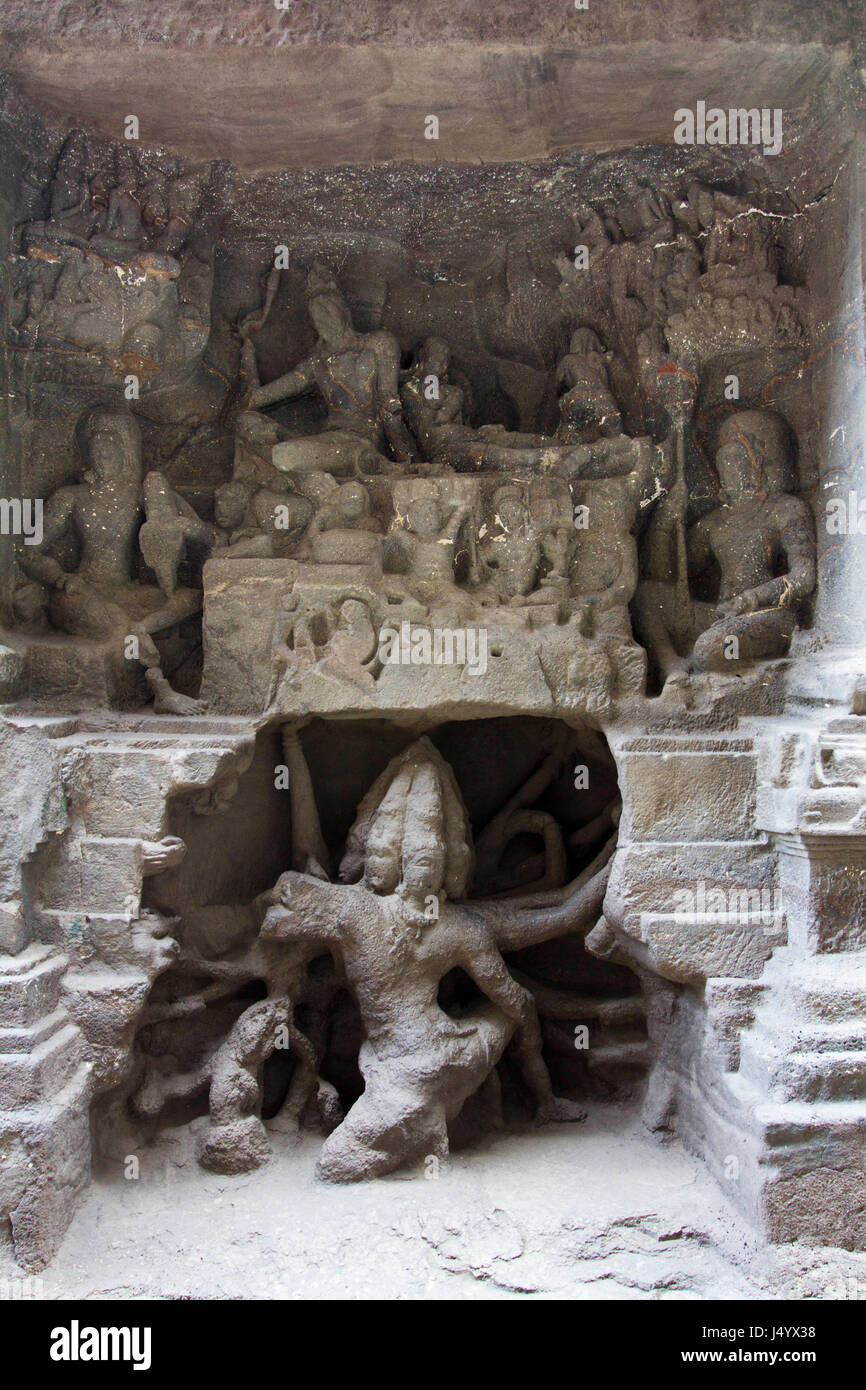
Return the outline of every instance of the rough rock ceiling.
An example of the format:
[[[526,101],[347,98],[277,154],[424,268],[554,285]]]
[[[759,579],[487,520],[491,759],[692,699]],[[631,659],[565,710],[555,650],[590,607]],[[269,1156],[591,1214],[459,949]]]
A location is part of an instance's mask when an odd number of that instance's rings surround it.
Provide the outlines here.
[[[569,148],[593,151],[672,140],[674,110],[702,99],[711,104],[782,107],[790,120],[807,109],[849,60],[859,7],[838,0],[817,7],[787,0],[722,5],[709,0],[607,4],[577,12],[569,0],[538,8],[533,0],[439,5],[292,1],[283,13],[265,0],[189,4],[178,0],[112,0],[108,4],[6,0],[0,20],[0,57],[25,97],[61,124],[82,124],[116,138],[128,113],[139,115],[142,141],[168,147],[192,159],[227,158],[244,174],[390,160],[472,163],[539,159]],[[440,120],[439,141],[424,139],[424,117],[431,113]]]

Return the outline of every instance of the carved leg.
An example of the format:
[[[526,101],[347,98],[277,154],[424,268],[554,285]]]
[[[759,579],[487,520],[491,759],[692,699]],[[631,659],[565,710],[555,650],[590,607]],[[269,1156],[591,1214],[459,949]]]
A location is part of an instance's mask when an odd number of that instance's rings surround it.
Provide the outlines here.
[[[634,610],[636,623],[641,639],[658,667],[664,683],[673,678],[680,679],[687,677],[689,666],[688,660],[680,655],[674,646],[671,634],[673,613],[674,593],[672,586],[654,581],[644,581],[638,587],[634,600]]]
[[[496,1066],[513,1031],[513,1024],[495,1007],[486,1003],[465,1018],[475,1026],[472,1034],[442,1045],[441,1039],[432,1040],[430,1051],[383,1061],[374,1055],[368,1044],[361,1048],[360,1063],[366,1089],[340,1126],[325,1140],[317,1167],[318,1177],[330,1182],[351,1182],[384,1174],[432,1155],[441,1160],[448,1155],[447,1124]]]
[[[191,590],[180,589],[176,591],[161,607],[145,616],[134,629],[139,641],[139,659],[145,668],[145,678],[154,695],[154,712],[184,716],[200,713],[202,707],[199,701],[174,691],[162,671],[160,654],[153,639],[153,634],[166,630],[199,611],[201,604],[201,595]]]
[[[771,609],[733,617],[722,617],[696,640],[693,656],[694,666],[700,670],[730,671],[745,663],[784,656],[787,652],[797,619],[790,609]]]

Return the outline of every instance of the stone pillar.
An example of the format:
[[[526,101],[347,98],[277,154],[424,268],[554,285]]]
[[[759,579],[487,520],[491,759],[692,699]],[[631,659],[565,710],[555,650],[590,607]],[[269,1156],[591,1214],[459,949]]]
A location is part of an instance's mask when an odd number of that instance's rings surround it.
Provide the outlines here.
[[[14,225],[20,214],[17,206],[20,183],[20,156],[14,148],[5,113],[0,109],[0,307],[0,407],[0,497],[6,498],[20,495],[20,480],[10,416],[8,345],[10,337],[9,311],[10,297],[10,244]],[[0,628],[11,626],[12,612],[14,537],[0,535]],[[4,94],[0,90],[0,108]],[[4,674],[0,662],[0,680]]]
[[[866,344],[866,298],[863,285],[866,272],[866,119],[864,115],[851,146],[847,166],[842,170],[820,238],[820,254],[825,266],[812,295],[820,325],[812,344],[811,369],[813,395],[822,425],[819,437],[819,487],[816,507],[819,565],[819,583],[813,633],[824,643],[845,648],[866,646],[866,464],[866,374],[863,367]]]

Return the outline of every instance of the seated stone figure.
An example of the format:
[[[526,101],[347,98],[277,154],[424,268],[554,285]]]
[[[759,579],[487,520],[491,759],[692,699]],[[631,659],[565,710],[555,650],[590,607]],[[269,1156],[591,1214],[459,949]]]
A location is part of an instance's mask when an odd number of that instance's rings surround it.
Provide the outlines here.
[[[396,339],[389,332],[359,333],[353,326],[350,311],[332,275],[321,267],[314,267],[307,280],[309,314],[319,337],[313,352],[283,377],[252,390],[249,404],[256,409],[307,394],[317,394],[328,410],[324,432],[301,440],[287,440],[279,446],[279,466],[286,471],[318,469],[339,474],[357,474],[393,470],[394,464],[382,453],[387,443],[396,459],[412,459],[416,453],[403,423],[398,387],[400,353]]]
[[[579,1120],[584,1114],[576,1104],[554,1095],[541,1052],[541,1035],[533,996],[513,978],[501,955],[570,932],[586,932],[595,921],[605,891],[612,840],[578,879],[548,897],[464,901],[473,864],[468,815],[451,769],[427,738],[422,738],[391,762],[361,802],[340,868],[341,883],[327,882],[319,854],[296,863],[263,898],[262,943],[318,943],[338,957],[361,1014],[365,1038],[358,1061],[366,1087],[343,1121],[325,1141],[318,1163],[318,1176],[331,1181],[354,1181],[390,1172],[404,1163],[448,1154],[448,1125],[471,1094],[482,1086],[511,1042],[541,1120]],[[283,740],[293,794],[292,818],[313,845],[322,839],[310,781],[297,733]],[[486,998],[454,1017],[438,1005],[439,982],[457,965],[468,973]]]
[[[735,671],[754,661],[785,655],[802,606],[815,589],[816,555],[813,518],[805,501],[793,495],[791,433],[782,417],[770,410],[744,410],[729,416],[719,432],[715,463],[720,485],[719,506],[688,529],[687,540],[689,572],[693,577],[714,560],[720,573],[719,599],[715,602],[692,600],[686,613],[679,612],[673,584],[645,581],[638,588],[636,614],[644,637],[665,681],[687,684],[690,671]]]
[[[271,485],[278,474],[271,461],[273,447],[283,437],[283,433],[275,423],[253,411],[240,411],[234,419],[234,453],[231,479],[217,487],[214,494],[214,505],[217,522],[226,531],[237,529],[242,523],[247,508],[258,489]]]
[[[118,663],[125,658],[125,637],[135,637],[148,684],[154,692],[156,712],[189,713],[197,703],[172,691],[161,669],[161,658],[153,638],[201,609],[201,592],[176,586],[168,593],[133,580],[134,555],[143,513],[141,443],[138,425],[133,416],[119,410],[96,408],[78,421],[77,439],[86,470],[83,482],[57,490],[45,506],[42,544],[22,549],[19,565],[28,576],[49,587],[49,616],[56,629],[90,640],[116,642]],[[161,555],[160,566],[170,584],[172,561],[161,562],[176,551],[178,515],[171,506],[169,516],[153,520],[148,544]],[[80,543],[80,562],[75,573],[66,572],[50,551],[71,527]],[[191,518],[183,517],[184,526],[192,528]]]
[[[402,583],[408,593],[431,610],[441,608],[457,611],[471,607],[472,601],[469,595],[457,585],[455,571],[459,537],[470,516],[470,506],[457,503],[448,512],[437,496],[418,496],[409,502],[401,527],[389,539],[392,564],[399,557],[405,570],[405,578]]]
[[[554,476],[542,476],[532,480],[529,489],[530,510],[540,538],[542,557],[545,572],[540,582],[537,596],[531,596],[528,602],[559,602],[567,596],[569,589],[568,569],[575,542],[572,506],[568,486],[564,479]]]
[[[383,541],[382,537],[383,525],[373,514],[369,494],[361,481],[351,480],[340,485],[326,502],[316,512],[307,530],[305,547],[319,563],[372,564],[381,570]]]
[[[304,535],[314,513],[314,505],[310,499],[294,492],[289,479],[276,475],[269,483],[252,492],[241,482],[228,482],[215,491],[215,517],[226,545],[223,556],[235,558],[277,558],[293,554]]]
[[[611,391],[606,358],[601,342],[592,329],[582,327],[572,335],[568,354],[557,364],[557,386],[565,388],[559,402],[560,420],[556,438],[571,444],[590,444],[601,436],[609,437],[622,433],[621,413]]]
[[[270,558],[292,553],[314,514],[315,506],[309,497],[298,492],[295,480],[274,468],[271,451],[284,434],[273,422],[254,412],[240,412],[236,418],[232,478],[215,489],[214,498],[215,521],[228,544],[225,554],[237,558]]]
[[[421,456],[439,472],[471,472],[485,469],[505,471],[518,467],[528,470],[534,467],[551,466],[567,460],[571,448],[548,436],[507,431],[501,426],[484,426],[476,431],[463,421],[464,395],[462,389],[449,380],[450,350],[443,339],[433,337],[425,340],[418,349],[413,367],[401,389],[404,416],[418,443]]]
[[[572,508],[567,484],[561,477],[534,478],[529,485],[510,484],[496,491],[479,548],[480,559],[489,572],[488,582],[499,602],[515,607],[558,605],[569,596],[568,565],[574,542]]]
[[[494,494],[491,512],[486,524],[484,538],[479,548],[481,559],[492,574],[492,586],[500,602],[518,604],[536,589],[542,558],[541,538],[528,504],[519,486],[509,485],[500,489]]]

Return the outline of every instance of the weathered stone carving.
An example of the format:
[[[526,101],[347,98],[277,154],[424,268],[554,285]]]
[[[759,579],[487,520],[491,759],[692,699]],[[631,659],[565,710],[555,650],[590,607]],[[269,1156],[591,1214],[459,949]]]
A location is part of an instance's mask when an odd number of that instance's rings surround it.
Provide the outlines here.
[[[75,352],[81,359],[79,368],[95,383],[111,385],[134,375],[140,393],[176,385],[192,376],[200,394],[208,394],[204,379],[195,375],[208,338],[213,272],[211,248],[202,237],[188,241],[201,197],[201,176],[183,174],[177,161],[168,161],[167,171],[140,169],[130,149],[116,149],[111,168],[105,168],[89,182],[81,170],[88,162],[86,141],[75,131],[64,144],[50,198],[50,219],[26,224],[21,233],[26,260],[21,263],[26,311],[17,330],[20,341],[31,350]]]
[[[315,391],[327,407],[326,431],[310,441],[287,442],[280,447],[274,463],[287,471],[308,471],[311,467],[341,475],[389,469],[389,460],[381,453],[386,442],[398,459],[412,457],[412,447],[402,423],[398,385],[399,347],[389,332],[361,334],[354,329],[348,308],[335,280],[325,268],[316,267],[307,279],[308,310],[319,337],[315,350],[288,374],[252,391],[250,404],[257,408]]]
[[[515,468],[547,467],[567,460],[570,450],[556,438],[510,431],[494,425],[473,429],[464,422],[464,394],[461,388],[449,380],[449,347],[443,339],[430,338],[419,347],[413,367],[401,389],[401,399],[406,420],[417,441],[421,457],[440,471],[468,472],[479,469],[509,470]]]
[[[774,1231],[864,1242],[860,1119],[793,1109],[863,1101],[855,959],[864,946],[864,771],[860,648],[825,662],[828,629],[857,602],[815,578],[835,553],[820,530],[820,487],[858,465],[859,309],[836,323],[827,286],[855,274],[823,256],[842,182],[789,190],[719,150],[553,161],[549,169],[449,171],[459,201],[478,182],[471,250],[444,226],[428,238],[416,210],[428,195],[409,168],[258,181],[74,131],[23,165],[2,222],[10,227],[3,520],[14,521],[13,493],[45,502],[38,532],[0,549],[4,755],[23,786],[30,758],[49,788],[39,811],[12,806],[25,831],[0,840],[0,1076],[17,1078],[0,1102],[0,1146],[14,1158],[0,1178],[0,1209],[28,1263],[45,1263],[88,1172],[87,1105],[107,1163],[182,1116],[206,1169],[245,1173],[306,1127],[322,1134],[321,1177],[360,1180],[433,1156],[530,1106],[539,1119],[579,1119],[586,1096],[643,1084],[646,1124],[676,1131],[711,1164],[728,1151],[744,1156],[743,1202]],[[576,1057],[575,1028],[585,1019],[630,1036]],[[818,1182],[849,1219],[827,1223],[804,1196]],[[828,1133],[838,1171],[818,1180]],[[272,248],[286,242],[287,269],[274,269]],[[50,1089],[59,1074],[74,1078],[61,1100]]]
[[[791,445],[786,423],[772,412],[744,411],[730,416],[721,427],[715,460],[720,485],[719,506],[691,527],[688,534],[688,563],[693,574],[714,559],[720,572],[719,600],[715,602],[691,600],[688,611],[678,610],[673,590],[648,580],[641,590],[639,605],[642,625],[665,679],[683,680],[690,670],[723,671],[785,654],[802,607],[815,586],[815,549],[813,520],[806,504],[792,494]],[[691,653],[678,651],[677,643],[691,645]]]
[[[611,392],[607,365],[600,341],[592,329],[578,329],[572,337],[568,353],[557,366],[557,385],[565,388],[559,402],[560,423],[557,435],[566,442],[591,443],[600,435],[611,436],[621,433],[621,415]]]
[[[188,712],[194,705],[182,701],[182,709],[161,672],[161,657],[153,638],[199,611],[200,593],[177,585],[177,570],[183,548],[192,540],[212,544],[213,534],[169,488],[159,474],[142,479],[140,432],[133,416],[97,408],[79,421],[78,437],[85,474],[83,482],[58,490],[46,505],[42,543],[19,553],[23,572],[49,589],[48,608],[53,625],[71,636],[108,644],[112,660],[121,668],[124,661],[140,662],[160,707],[169,712]],[[81,547],[80,562],[73,572],[67,571],[49,551],[71,528]],[[145,558],[151,559],[161,587],[137,583],[133,576],[134,548],[143,529]],[[147,507],[147,520],[142,528],[142,507]]]
[[[427,740],[421,740],[388,766],[360,806],[340,869],[341,884],[327,882],[320,860],[309,854],[302,871],[288,870],[263,900],[262,941],[316,944],[337,954],[359,1004],[367,1035],[359,1059],[366,1086],[362,1097],[326,1141],[318,1165],[320,1175],[331,1181],[355,1180],[387,1172],[413,1158],[448,1155],[447,1126],[470,1096],[484,1084],[512,1037],[541,1119],[580,1119],[580,1108],[554,1096],[540,1052],[540,1036],[533,998],[509,973],[500,953],[590,927],[603,895],[612,843],[556,901],[509,899],[463,906],[471,872],[472,854],[467,816],[450,769]],[[488,1001],[451,1019],[435,1002],[442,977],[459,964],[476,982]],[[321,839],[297,734],[286,735],[286,754],[308,838]],[[261,1155],[250,1146],[245,1151],[251,1164]]]

